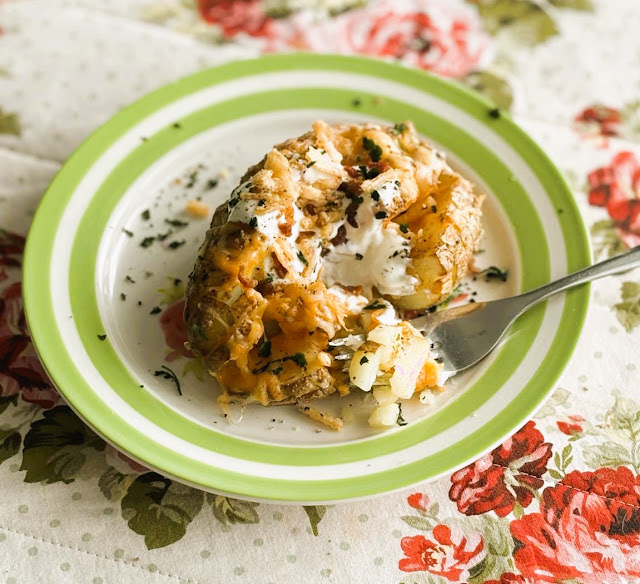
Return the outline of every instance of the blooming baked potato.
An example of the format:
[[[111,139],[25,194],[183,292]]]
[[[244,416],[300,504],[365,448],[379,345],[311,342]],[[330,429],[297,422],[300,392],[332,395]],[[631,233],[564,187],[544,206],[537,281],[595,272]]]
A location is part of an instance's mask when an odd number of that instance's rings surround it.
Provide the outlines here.
[[[275,146],[260,163],[249,169],[228,200],[217,209],[188,281],[185,317],[189,348],[200,357],[225,391],[224,396],[236,394],[264,404],[305,402],[334,393],[348,394],[350,387],[389,389],[401,398],[437,385],[439,367],[422,342],[396,316],[392,306],[421,310],[446,299],[464,274],[481,235],[481,198],[470,183],[450,168],[441,154],[418,137],[410,121],[390,127],[369,124],[340,124],[331,126],[318,120],[310,133]],[[353,332],[374,334],[357,364],[345,367],[326,350],[330,339]],[[400,380],[394,364],[408,359],[411,354],[412,372]],[[371,361],[379,365],[372,371]]]

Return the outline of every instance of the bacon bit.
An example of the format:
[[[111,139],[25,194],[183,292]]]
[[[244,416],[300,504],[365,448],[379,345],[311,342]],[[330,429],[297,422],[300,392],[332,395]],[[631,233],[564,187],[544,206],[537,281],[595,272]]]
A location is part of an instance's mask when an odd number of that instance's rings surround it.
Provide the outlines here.
[[[292,234],[292,225],[286,224],[279,224],[278,227],[281,233],[286,237],[290,237]]]
[[[241,266],[238,273],[238,279],[242,285],[248,288],[254,288],[259,282],[253,278],[245,273],[246,266]]]
[[[286,277],[287,272],[286,268],[281,264],[275,253],[272,253],[271,256],[273,260],[274,264],[274,269],[279,278],[284,278],[285,275]]]
[[[209,217],[210,213],[210,209],[209,205],[200,201],[194,200],[189,200],[186,206],[186,212],[195,217],[200,218],[205,218]]]
[[[333,246],[338,246],[346,243],[348,240],[346,236],[347,233],[345,225],[341,225],[338,229],[336,234],[330,241]]]
[[[316,208],[313,204],[309,203],[310,204],[305,205],[304,209],[308,215],[313,216],[317,214]]]
[[[311,419],[324,425],[335,431],[342,431],[344,423],[342,418],[325,413],[324,413],[317,409],[309,406],[305,406],[298,409],[302,414],[307,416]]]
[[[353,286],[349,286],[341,285],[341,287],[349,292],[359,295],[363,293],[363,287],[360,285]]]

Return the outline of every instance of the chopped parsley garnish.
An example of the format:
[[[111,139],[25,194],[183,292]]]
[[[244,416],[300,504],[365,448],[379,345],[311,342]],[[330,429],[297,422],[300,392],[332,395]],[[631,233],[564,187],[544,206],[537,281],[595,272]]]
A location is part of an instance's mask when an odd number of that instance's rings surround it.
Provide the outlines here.
[[[273,275],[270,273],[268,274],[267,274],[265,279],[268,283],[272,283],[274,279]]]
[[[379,211],[374,214],[376,219],[383,219],[387,217],[388,215],[386,211]]]
[[[306,367],[307,363],[307,362],[306,358],[304,354],[300,352],[298,352],[292,356],[288,356],[283,358],[282,361],[290,360],[296,363],[300,368]]]
[[[365,136],[363,139],[363,146],[368,153],[369,153],[370,157],[373,162],[378,162],[382,155],[382,148],[371,139]]]
[[[174,233],[172,232],[174,231],[170,230],[166,232],[167,233],[157,235],[157,239],[160,241],[163,241],[171,235]]]
[[[257,206],[260,207],[264,207],[266,206],[266,202],[265,199],[260,199],[258,202]]]
[[[257,228],[258,224],[257,216],[256,218],[255,216],[250,219],[249,224],[252,228]]]
[[[371,193],[371,198],[375,201],[377,202],[380,201],[380,196],[377,190],[373,190]]]
[[[396,187],[400,187],[401,184],[399,180],[394,180],[394,183]]]
[[[121,300],[124,301],[126,300],[126,295],[125,293],[121,293],[120,296]]]
[[[386,308],[386,304],[377,302],[373,302],[373,303],[364,307],[364,310],[373,310],[382,309]]]
[[[396,124],[395,124],[392,130],[393,133],[398,135],[403,133],[407,128],[406,124],[404,122]]]
[[[409,230],[409,228],[407,224],[399,224],[399,227],[401,232],[406,234]]]
[[[358,98],[356,98],[352,100],[352,105],[355,107],[360,107],[362,103],[362,101]]]
[[[122,230],[123,234],[124,233],[129,237],[133,237],[134,234],[131,231],[124,228]]]
[[[399,410],[397,420],[396,422],[398,426],[403,426],[407,425],[407,423],[404,419],[402,415],[402,409],[401,404],[397,404],[399,405]]]
[[[165,219],[165,223],[174,227],[178,228],[185,227],[189,224],[188,222],[177,219]]]
[[[500,109],[496,107],[489,110],[488,113],[489,116],[494,119],[498,119],[501,117],[501,113]]]
[[[306,358],[304,354],[300,352],[296,353],[296,354],[271,361],[259,368],[252,370],[252,374],[258,374],[263,372],[267,370],[272,364],[277,363],[282,363],[288,361],[292,361],[302,368],[307,367],[307,362]],[[273,374],[277,375],[284,369],[281,365],[269,371]]]
[[[150,312],[151,315],[153,315],[157,314],[161,312],[161,308],[158,306],[154,306]]]
[[[150,236],[143,239],[140,244],[141,247],[146,248],[150,246],[155,241],[155,237],[151,236]]]
[[[365,356],[364,356],[360,359],[359,364],[362,365],[369,362],[369,359]]]
[[[207,189],[211,189],[215,188],[219,184],[219,180],[217,179],[209,179],[207,183]]]
[[[176,249],[180,247],[186,243],[186,240],[182,240],[180,241],[175,241],[171,242],[168,246],[169,249]]]
[[[501,269],[495,266],[490,266],[490,267],[480,272],[480,274],[484,275],[486,280],[490,280],[494,279],[506,282],[508,278],[508,269]]]
[[[361,260],[365,257],[362,254],[358,253],[356,253],[355,256],[357,260]]]
[[[197,181],[198,175],[198,170],[196,169],[188,175],[188,182],[184,185],[186,186],[184,187],[189,189],[193,187]]]
[[[311,161],[306,165],[307,167],[308,168],[309,168],[313,166],[316,162],[317,161]]]
[[[134,284],[135,282],[128,274],[125,278],[125,280],[126,282]]]
[[[364,179],[372,179],[376,177],[380,174],[380,170],[376,167],[368,168],[363,165],[361,165],[358,167]]]
[[[150,210],[148,209],[146,210],[144,210],[141,214],[141,218],[146,221],[150,219]]]
[[[107,335],[105,334],[98,334],[97,337],[100,341],[104,341],[107,337]]]
[[[297,254],[298,259],[306,266],[310,265],[309,264],[308,261],[302,252],[303,251],[298,251]]]
[[[202,339],[206,340],[207,338],[205,333],[201,326],[197,323],[193,323],[192,327],[195,333],[199,335]]]
[[[154,376],[160,376],[166,379],[172,380],[176,387],[178,394],[182,395],[181,389],[180,382],[178,378],[174,372],[169,368],[162,364],[161,369],[163,370],[157,370],[154,372]]]
[[[230,199],[228,202],[228,208],[230,209],[234,207],[240,202],[240,198],[238,197],[237,197]]]
[[[181,123],[178,122],[174,122],[172,125],[172,127],[178,129],[182,128],[182,127]]]
[[[268,358],[271,354],[271,348],[272,342],[267,340],[267,341],[263,342],[261,346],[259,347],[258,352],[258,356],[262,358]]]

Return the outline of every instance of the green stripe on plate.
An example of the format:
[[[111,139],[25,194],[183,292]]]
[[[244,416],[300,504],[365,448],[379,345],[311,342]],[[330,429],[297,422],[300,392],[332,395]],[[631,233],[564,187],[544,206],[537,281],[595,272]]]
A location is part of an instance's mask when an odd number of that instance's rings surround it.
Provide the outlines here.
[[[541,402],[565,366],[578,339],[588,303],[588,289],[570,292],[551,348],[535,376],[510,404],[485,426],[458,443],[416,463],[359,478],[312,481],[295,481],[260,479],[211,467],[170,451],[122,420],[114,419],[110,410],[93,392],[75,366],[54,323],[54,313],[49,268],[56,229],[66,203],[88,167],[121,135],[147,115],[186,95],[223,81],[272,71],[322,69],[366,74],[412,86],[441,98],[487,124],[525,158],[548,193],[552,204],[565,210],[559,218],[564,235],[568,266],[571,271],[590,263],[586,234],[570,191],[551,162],[533,142],[506,117],[493,121],[486,114],[491,105],[468,91],[424,73],[364,58],[306,55],[282,55],[234,63],[199,73],[155,92],[121,112],[86,141],[54,180],[36,215],[28,241],[25,260],[25,307],[36,346],[52,378],[75,410],[105,437],[148,465],[199,486],[253,497],[293,501],[319,501],[365,496],[408,485],[447,472],[488,449],[521,424]],[[463,402],[472,411],[489,396],[479,389],[494,391],[506,380],[499,375],[509,367],[509,360],[522,358],[521,350],[508,342],[492,367],[502,365],[491,380],[487,374],[453,404],[424,423],[359,443],[309,449],[267,446],[223,435],[193,423],[167,408],[158,414],[161,425],[198,444],[210,432],[216,436],[216,448],[234,456],[255,458],[246,451],[264,448],[254,457],[262,461],[284,461],[288,464],[305,464],[301,457],[315,456],[313,464],[338,463],[397,450],[424,439],[426,431],[437,432],[448,426]],[[521,192],[518,199],[501,198],[502,203],[517,229],[524,268],[523,287],[527,289],[548,279],[548,253],[528,264],[530,249],[538,252],[545,239],[536,225],[522,235],[519,230],[537,215],[528,197]],[[362,107],[358,111],[393,120],[413,117],[422,132],[435,139],[468,163],[474,154],[475,143],[454,127],[455,141],[436,135],[448,124],[413,107],[386,99],[372,111]],[[89,325],[97,315],[94,290],[89,310],[76,315],[85,346],[100,369],[106,369],[106,376],[123,374],[113,352],[96,355],[95,328]],[[175,145],[163,130],[121,162],[129,183],[134,177],[136,163],[138,172]],[[70,283],[75,285],[80,266],[94,274],[97,240],[90,254],[74,249]],[[519,346],[525,334],[527,347],[535,336],[544,311],[542,307],[522,318]],[[285,106],[348,109],[344,91],[326,90],[342,102],[328,104],[326,92],[320,104],[301,94],[307,102]],[[232,120],[234,108],[251,106],[251,98],[239,98],[212,108],[230,108],[227,114]],[[212,124],[190,126],[191,119],[184,120],[180,140]],[[499,196],[503,192],[493,176],[478,172]],[[72,285],[74,312],[79,299]],[[504,166],[489,152],[497,170]],[[154,410],[160,403],[146,393],[145,399],[152,399]],[[136,402],[134,407],[144,410],[149,404]],[[116,204],[118,195],[114,194],[108,205]],[[191,115],[194,124],[203,112]],[[79,232],[77,242],[88,242]],[[84,216],[81,231],[89,224]],[[190,424],[183,434],[182,424]],[[355,91],[350,98],[364,94]]]
[[[467,417],[494,394],[513,373],[525,357],[539,329],[544,311],[541,307],[531,311],[512,329],[519,332],[517,342],[508,342],[483,376],[459,397],[435,414],[400,431],[388,432],[359,442],[317,447],[292,447],[260,443],[235,437],[197,423],[175,411],[149,392],[137,391],[140,380],[134,379],[110,345],[97,339],[96,331],[105,330],[99,314],[94,282],[86,278],[87,273],[95,273],[100,240],[95,234],[104,232],[111,214],[127,189],[153,163],[180,144],[202,131],[239,118],[268,112],[306,108],[345,110],[354,98],[354,93],[338,89],[305,88],[263,92],[235,98],[206,108],[181,119],[181,130],[177,133],[170,125],[143,143],[118,165],[100,187],[83,217],[75,239],[70,265],[70,289],[74,319],[83,343],[93,363],[112,388],[132,407],[157,425],[186,440],[207,449],[245,459],[276,464],[303,465],[324,465],[360,460],[386,454],[414,445],[443,431]],[[523,272],[522,289],[529,289],[549,279],[549,262],[544,233],[535,208],[520,185],[511,180],[512,174],[494,154],[470,135],[445,120],[409,104],[386,98],[379,104],[374,103],[375,95],[359,92],[362,102],[359,112],[393,121],[403,115],[414,121],[418,130],[439,142],[463,160],[470,161],[473,168],[497,195],[513,225],[521,226],[516,232],[522,265],[531,267]]]

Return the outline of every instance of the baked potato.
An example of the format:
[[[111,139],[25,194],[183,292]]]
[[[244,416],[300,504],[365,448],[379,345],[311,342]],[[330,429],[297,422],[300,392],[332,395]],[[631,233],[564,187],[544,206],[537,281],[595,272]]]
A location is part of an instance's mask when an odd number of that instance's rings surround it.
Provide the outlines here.
[[[217,209],[188,281],[185,317],[189,348],[199,357],[224,389],[224,400],[232,393],[264,405],[306,402],[338,392],[345,395],[354,385],[366,391],[376,387],[379,395],[393,388],[394,360],[410,354],[415,365],[409,392],[406,378],[394,395],[409,394],[437,385],[439,367],[409,325],[397,319],[393,307],[423,310],[447,298],[465,272],[481,235],[481,200],[470,183],[450,168],[441,154],[418,137],[410,121],[388,127],[371,124],[327,124],[318,120],[309,133],[275,146],[259,163],[248,170],[227,201]],[[327,350],[330,339],[354,332],[370,334],[357,363],[345,368]],[[370,360],[380,365],[375,372],[365,366]]]

